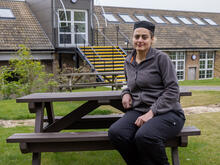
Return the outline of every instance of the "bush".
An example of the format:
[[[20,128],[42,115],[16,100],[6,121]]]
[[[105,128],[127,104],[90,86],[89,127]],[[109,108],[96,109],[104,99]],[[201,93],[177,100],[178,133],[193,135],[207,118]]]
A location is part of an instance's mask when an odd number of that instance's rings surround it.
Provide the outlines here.
[[[29,94],[35,92],[50,92],[54,91],[55,88],[56,90],[57,85],[56,81],[54,79],[54,75],[50,73],[46,73],[44,65],[41,64],[40,61],[33,60],[30,50],[23,45],[19,45],[20,49],[16,52],[17,56],[9,60],[9,66],[2,66],[0,69],[0,91],[3,98],[3,99],[7,99],[21,96]]]

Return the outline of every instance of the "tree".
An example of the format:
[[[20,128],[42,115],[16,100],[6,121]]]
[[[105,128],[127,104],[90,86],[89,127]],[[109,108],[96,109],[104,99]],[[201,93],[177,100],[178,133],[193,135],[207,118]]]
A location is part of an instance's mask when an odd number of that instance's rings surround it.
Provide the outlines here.
[[[0,91],[4,99],[26,95],[35,92],[51,92],[55,90],[57,86],[57,82],[54,79],[54,75],[51,73],[47,73],[45,70],[45,66],[40,63],[40,61],[38,61],[34,60],[29,49],[23,45],[19,45],[20,49],[16,52],[17,56],[9,60],[9,66],[2,66],[0,69]]]

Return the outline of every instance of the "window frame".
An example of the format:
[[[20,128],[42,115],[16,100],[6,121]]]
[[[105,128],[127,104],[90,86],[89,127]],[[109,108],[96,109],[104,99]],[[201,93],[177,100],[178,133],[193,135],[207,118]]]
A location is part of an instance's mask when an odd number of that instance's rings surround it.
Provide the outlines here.
[[[218,24],[210,18],[204,18],[201,20],[203,20],[207,23],[212,26],[218,26]],[[208,20],[212,21],[210,22],[206,20]],[[215,24],[212,24],[213,23]]]
[[[194,21],[198,25],[204,26],[207,25],[206,22],[203,21],[201,18],[198,17],[191,17],[192,21]],[[201,22],[200,24],[199,22]],[[203,23],[201,24],[201,23]]]
[[[119,23],[119,20],[115,17],[113,13],[102,13],[102,15],[104,18],[105,19],[109,22]],[[107,15],[112,15],[115,20],[118,20],[116,21],[111,21],[107,19],[108,18],[104,16]]]
[[[139,20],[140,21],[145,21],[152,22],[143,14],[135,14],[135,16],[134,14],[135,18]],[[147,20],[141,20],[137,17],[139,16],[143,17]]]
[[[12,15],[10,16],[1,16],[0,14],[0,18],[1,20],[4,19],[16,19],[16,18],[11,8],[0,8],[0,13],[2,9],[3,10],[7,10],[10,12],[8,13]]]
[[[80,35],[81,34],[85,35],[85,40],[85,45],[88,45],[88,14],[87,10],[80,10],[70,9],[66,9],[67,13],[69,10],[70,14],[70,21],[66,20],[62,21],[61,22],[59,17],[58,20],[58,46],[61,47],[66,47],[83,46],[84,44],[84,43],[76,43],[76,35]],[[74,16],[75,12],[84,12],[85,14],[85,21],[76,21],[74,20]],[[60,32],[60,23],[70,23],[71,25],[70,32]],[[60,35],[62,34],[70,34],[71,36],[71,43],[60,43],[61,39]],[[85,32],[75,32],[75,24],[78,24],[76,23],[81,23],[85,24]],[[58,16],[60,11],[65,11],[62,9],[58,9]]]
[[[119,13],[118,16],[126,23],[135,23],[135,20],[128,14],[123,14]],[[130,17],[131,20],[134,20],[132,21],[127,21],[121,16],[124,15]]]
[[[215,51],[200,51],[199,58],[199,80],[207,79],[211,79],[214,78],[214,69],[215,55]],[[200,71],[204,71],[205,72],[205,76],[204,78],[200,78]],[[208,61],[212,61],[212,68],[208,68]],[[201,67],[200,62],[206,62],[204,63],[205,67],[206,68],[202,68],[201,70],[200,65]],[[208,71],[212,71],[212,76],[207,78],[208,72]],[[208,58],[209,53],[212,53],[212,58]],[[202,54],[200,53],[206,53],[202,55],[205,55],[205,58],[201,58]]]
[[[183,79],[178,79],[179,80],[177,81],[181,81],[185,80],[185,65],[186,55],[185,51],[171,51],[167,53],[169,56],[171,60],[174,65],[175,71],[176,69],[176,73],[177,75],[179,71],[180,72],[183,72]],[[178,62],[183,62],[183,69],[178,69]],[[178,56],[181,57],[181,53],[180,55],[181,52],[183,56],[183,59],[179,58],[178,57]],[[175,55],[175,59],[172,59],[171,55],[172,56]],[[177,76],[177,78],[178,78],[178,74]]]
[[[155,23],[160,24],[167,24],[160,16],[156,15],[150,15],[150,17]],[[158,22],[156,18],[155,19],[152,17],[156,17],[158,18],[163,22]]]
[[[180,22],[177,20],[178,19],[173,16],[164,16],[165,19],[170,23],[174,25],[180,25]],[[172,19],[175,21],[177,22],[175,23],[171,21]],[[169,19],[170,17],[171,19],[171,20]]]

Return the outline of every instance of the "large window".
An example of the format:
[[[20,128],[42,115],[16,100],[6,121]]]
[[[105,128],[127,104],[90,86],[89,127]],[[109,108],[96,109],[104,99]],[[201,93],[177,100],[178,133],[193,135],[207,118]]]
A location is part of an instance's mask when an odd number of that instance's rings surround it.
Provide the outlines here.
[[[170,52],[168,53],[173,63],[177,73],[177,76],[178,80],[184,80],[185,78],[185,71],[184,73],[185,69],[185,53],[181,51],[176,51],[178,52]]]
[[[66,47],[79,45],[88,44],[88,38],[87,17],[87,13],[86,11],[78,10],[66,10],[66,12],[62,11],[64,10],[59,10],[59,20],[58,18],[59,32],[58,30],[59,36],[58,38],[59,42],[59,46],[63,46]]]
[[[199,78],[202,79],[206,79],[213,78],[214,62],[214,52],[212,51],[207,51],[209,52],[203,51],[201,52],[200,53],[200,58],[199,62],[200,66],[199,71]]]

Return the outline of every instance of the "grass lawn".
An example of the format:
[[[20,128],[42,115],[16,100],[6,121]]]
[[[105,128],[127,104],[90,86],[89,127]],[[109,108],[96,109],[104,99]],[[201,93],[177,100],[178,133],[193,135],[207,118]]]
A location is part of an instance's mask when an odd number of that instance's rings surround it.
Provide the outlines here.
[[[218,165],[220,162],[220,152],[219,148],[220,144],[220,112],[215,113],[209,113],[199,114],[187,115],[187,120],[185,125],[194,125],[202,130],[202,135],[198,136],[190,137],[188,147],[179,149],[180,165]],[[88,151],[84,152],[47,153],[42,153],[42,164],[53,165],[72,165],[70,164],[79,165],[125,165],[124,161],[116,151]],[[25,132],[33,132],[33,127],[26,127],[4,128],[0,127],[0,135],[1,133],[0,142],[0,165],[27,165],[31,164],[31,154],[22,154],[19,149],[19,145],[11,143],[6,143],[5,139],[9,136],[14,133]],[[167,149],[168,155],[170,158],[170,151],[171,150]]]
[[[186,86],[220,86],[220,78],[213,78],[213,79],[197,80],[189,80],[179,81],[179,85]]]

